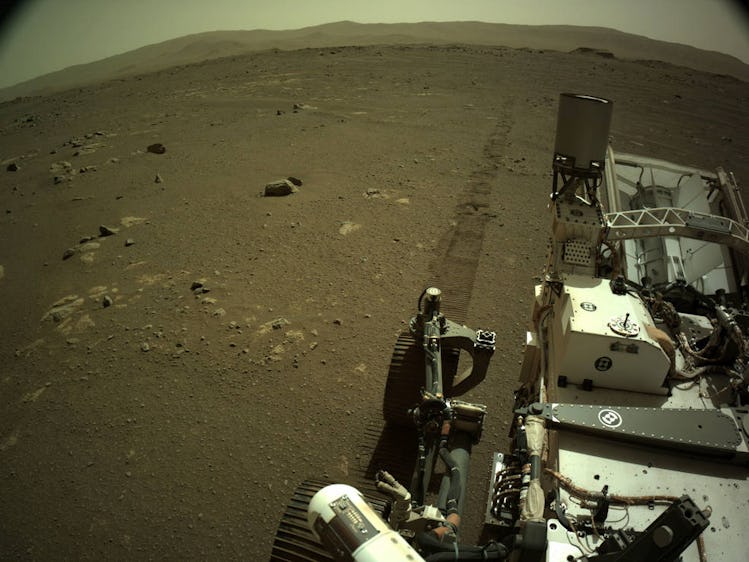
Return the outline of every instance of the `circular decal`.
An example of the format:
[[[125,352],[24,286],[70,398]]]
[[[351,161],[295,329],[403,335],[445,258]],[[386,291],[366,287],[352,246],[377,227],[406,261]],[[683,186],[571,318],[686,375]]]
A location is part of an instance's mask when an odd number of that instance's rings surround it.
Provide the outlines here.
[[[597,310],[597,306],[594,303],[590,302],[582,302],[580,305],[583,310],[590,312]]]
[[[624,316],[610,318],[608,325],[611,330],[617,334],[626,337],[634,337],[638,335],[640,331],[640,327],[637,323],[630,319],[630,315],[629,313]]]
[[[596,370],[601,371],[606,371],[612,367],[613,363],[612,358],[605,356],[597,358],[594,364]]]
[[[615,428],[619,427],[622,423],[622,418],[620,414],[614,410],[610,409],[604,409],[598,412],[598,418],[602,425],[609,428]]]

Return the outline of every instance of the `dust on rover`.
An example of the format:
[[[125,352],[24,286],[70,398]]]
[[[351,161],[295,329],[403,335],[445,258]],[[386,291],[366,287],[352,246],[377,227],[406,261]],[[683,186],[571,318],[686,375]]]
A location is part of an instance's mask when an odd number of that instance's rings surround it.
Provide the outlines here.
[[[492,412],[485,405],[466,403],[458,398],[484,378],[494,347],[495,333],[457,325],[440,312],[442,292],[433,286],[423,292],[409,330],[396,343],[382,409],[387,425],[415,429],[416,451],[410,481],[400,482],[383,469],[375,475],[380,496],[366,496],[350,485],[307,482],[299,486],[279,526],[272,553],[272,560],[439,561],[443,560],[592,561],[736,561],[746,559],[743,533],[749,525],[747,482],[749,475],[749,313],[746,306],[749,281],[749,221],[734,177],[720,168],[713,173],[649,158],[613,152],[608,142],[613,103],[587,95],[560,95],[550,204],[551,238],[547,263],[535,293],[513,413]],[[485,517],[486,544],[474,547],[459,540],[471,446],[479,441],[486,412],[511,417],[512,450],[493,454]],[[456,357],[460,348],[473,356],[471,371],[458,375]]]

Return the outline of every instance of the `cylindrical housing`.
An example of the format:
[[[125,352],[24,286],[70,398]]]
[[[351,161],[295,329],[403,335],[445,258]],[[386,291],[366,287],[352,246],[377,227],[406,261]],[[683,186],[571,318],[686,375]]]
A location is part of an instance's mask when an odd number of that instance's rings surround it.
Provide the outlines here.
[[[322,489],[314,495],[308,506],[307,518],[309,526],[334,558],[340,560],[353,560],[357,562],[377,562],[381,561],[404,562],[423,562],[423,558],[410,546],[400,534],[389,527],[369,505],[358,490],[350,486],[341,484],[333,484]]]
[[[565,168],[586,172],[604,169],[613,107],[613,103],[608,99],[579,94],[561,93],[559,102],[555,146],[555,163]]]

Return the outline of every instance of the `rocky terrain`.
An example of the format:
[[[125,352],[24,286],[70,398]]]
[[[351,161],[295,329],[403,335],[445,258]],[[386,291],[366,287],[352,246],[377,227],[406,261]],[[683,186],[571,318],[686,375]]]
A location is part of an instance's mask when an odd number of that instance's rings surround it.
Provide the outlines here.
[[[393,45],[271,51],[212,60],[104,82],[42,97],[20,98],[0,105],[0,470],[0,560],[268,559],[276,525],[295,486],[308,476],[361,484],[381,418],[381,399],[393,344],[414,311],[421,290],[432,283],[445,288],[445,312],[455,310],[470,327],[495,329],[499,342],[486,381],[465,398],[489,405],[486,432],[474,452],[464,539],[479,538],[492,450],[503,450],[535,278],[543,266],[548,235],[547,204],[558,93],[570,90],[614,99],[613,144],[616,150],[646,154],[709,169],[721,165],[734,170],[740,181],[749,179],[749,87],[738,79],[660,63],[627,62],[591,52],[563,53],[501,47]],[[288,196],[264,197],[265,184],[287,178],[300,180]]]

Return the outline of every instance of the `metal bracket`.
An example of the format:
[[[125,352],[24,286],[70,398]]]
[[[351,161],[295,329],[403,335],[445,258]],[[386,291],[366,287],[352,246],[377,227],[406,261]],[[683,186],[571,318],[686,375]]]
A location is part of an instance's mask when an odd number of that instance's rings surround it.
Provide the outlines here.
[[[734,418],[718,410],[670,409],[578,404],[535,403],[525,408],[516,409],[515,413],[521,415],[536,415],[544,417],[551,426],[584,432],[656,447],[665,447],[685,452],[728,458],[740,463],[748,462],[747,441]]]

